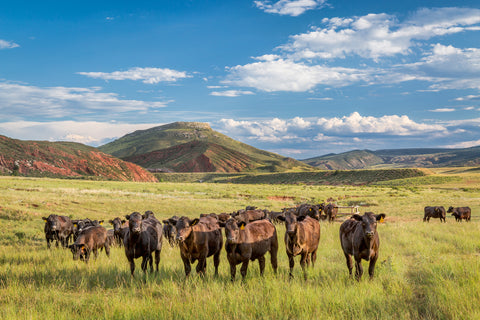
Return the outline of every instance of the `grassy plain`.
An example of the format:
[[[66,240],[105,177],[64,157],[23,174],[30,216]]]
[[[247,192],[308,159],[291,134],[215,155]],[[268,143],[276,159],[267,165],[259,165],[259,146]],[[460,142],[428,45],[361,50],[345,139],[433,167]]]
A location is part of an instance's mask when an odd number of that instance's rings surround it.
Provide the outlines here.
[[[365,186],[337,186],[270,184],[186,183],[135,183],[0,177],[0,319],[7,319],[314,319],[480,319],[480,174],[479,170],[439,169],[434,175],[385,181]],[[247,205],[276,210],[303,202],[320,202],[332,197],[342,205],[361,205],[361,211],[385,212],[387,216],[385,223],[378,226],[381,244],[375,279],[371,281],[366,277],[359,282],[349,279],[338,236],[340,221],[332,223],[321,222],[321,235],[317,264],[309,270],[309,279],[304,282],[297,257],[293,281],[288,279],[288,262],[282,240],[279,251],[279,274],[275,277],[267,260],[266,277],[260,278],[257,261],[250,264],[246,281],[230,283],[227,256],[222,252],[219,277],[214,279],[212,261],[207,262],[207,275],[204,280],[195,274],[186,281],[178,248],[172,248],[165,243],[162,251],[159,274],[142,275],[137,261],[136,277],[131,279],[123,248],[114,248],[109,259],[103,252],[88,264],[73,260],[69,251],[58,248],[46,249],[41,217],[54,213],[76,218],[109,219],[136,211],[153,210],[160,219],[174,215],[197,216],[201,213],[231,212]],[[470,223],[457,223],[449,216],[445,225],[435,219],[423,224],[423,209],[425,205],[468,206],[472,208],[473,218]],[[285,226],[277,225],[278,238],[283,240]]]

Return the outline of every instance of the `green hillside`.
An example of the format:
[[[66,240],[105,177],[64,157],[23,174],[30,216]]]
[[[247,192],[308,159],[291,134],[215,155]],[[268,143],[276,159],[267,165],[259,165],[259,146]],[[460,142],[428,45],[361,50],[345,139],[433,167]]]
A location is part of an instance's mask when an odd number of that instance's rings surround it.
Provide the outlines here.
[[[165,169],[180,172],[193,172],[203,170],[209,172],[265,171],[271,172],[291,170],[312,170],[310,166],[302,162],[273,153],[258,149],[229,137],[211,129],[208,124],[196,122],[176,122],[170,124],[133,132],[103,146],[99,147],[101,151],[137,164],[150,169]],[[208,162],[214,165],[208,167]]]

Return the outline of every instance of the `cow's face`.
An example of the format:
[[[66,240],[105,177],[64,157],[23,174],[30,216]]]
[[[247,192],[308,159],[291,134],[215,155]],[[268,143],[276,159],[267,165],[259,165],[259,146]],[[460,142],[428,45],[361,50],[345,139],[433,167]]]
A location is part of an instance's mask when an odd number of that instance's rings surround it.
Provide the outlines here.
[[[46,230],[53,232],[57,231],[57,230],[59,227],[59,220],[57,215],[52,214],[47,218],[43,217],[42,219],[46,222],[45,223]]]
[[[132,214],[128,215],[125,216],[129,223],[129,230],[132,234],[136,235],[138,235],[141,233],[142,227],[142,222],[143,218],[141,214],[137,212],[133,212]]]
[[[454,206],[450,206],[447,212],[448,213],[452,213],[454,208],[452,207]]]
[[[234,219],[229,219],[225,224],[225,231],[226,239],[227,243],[237,244],[239,241],[240,234],[240,230],[243,230],[245,227],[245,222],[238,222]]]
[[[294,214],[291,212],[286,212],[284,216],[279,216],[278,219],[282,221],[285,221],[286,229],[286,234],[291,238],[293,238],[297,231],[297,223],[302,220],[306,218],[304,217],[306,216],[298,217]]]
[[[383,220],[385,216],[385,214],[381,214],[377,215],[371,212],[367,212],[362,216],[356,214],[352,216],[355,220],[360,221],[363,232],[364,237],[368,240],[372,240],[374,238],[376,231],[377,225],[377,221]]]
[[[85,245],[83,244],[73,244],[69,246],[69,247],[73,255],[73,260],[77,260],[79,259],[84,262],[87,254],[87,249]]]
[[[177,235],[176,237],[177,241],[183,242],[184,241],[188,238],[192,231],[192,226],[193,226],[198,223],[199,219],[190,220],[188,217],[182,217],[176,222]]]
[[[114,232],[118,232],[122,227],[122,225],[127,221],[125,220],[121,220],[120,218],[116,217],[115,219],[109,221],[111,225],[112,224],[114,231]]]

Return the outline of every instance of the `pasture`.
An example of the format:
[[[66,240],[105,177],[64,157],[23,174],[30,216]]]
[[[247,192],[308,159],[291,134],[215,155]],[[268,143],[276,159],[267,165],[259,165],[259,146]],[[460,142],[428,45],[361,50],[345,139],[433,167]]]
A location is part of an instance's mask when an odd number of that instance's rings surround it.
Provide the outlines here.
[[[0,319],[11,319],[291,319],[480,319],[480,186],[480,173],[473,171],[450,170],[445,169],[432,176],[386,181],[378,185],[346,186],[204,183],[140,183],[0,177]],[[295,260],[294,279],[288,278],[288,262],[283,241],[285,225],[277,225],[280,246],[278,254],[279,270],[277,277],[273,275],[268,256],[264,278],[260,278],[257,261],[250,263],[246,280],[231,283],[229,266],[223,248],[218,278],[213,277],[213,260],[207,259],[207,277],[201,278],[194,273],[186,280],[178,248],[172,248],[164,240],[159,272],[144,276],[140,269],[140,260],[136,261],[135,278],[131,278],[123,248],[113,248],[109,259],[104,252],[87,264],[73,260],[70,250],[58,248],[46,249],[42,217],[53,213],[73,218],[110,219],[137,211],[152,210],[160,220],[173,215],[195,217],[202,213],[231,212],[251,205],[275,211],[304,202],[318,203],[332,198],[341,205],[361,205],[360,212],[371,211],[388,215],[384,223],[378,225],[380,240],[380,256],[375,269],[375,278],[370,281],[366,273],[360,283],[349,278],[338,235],[341,218],[332,223],[322,221],[320,243],[315,267],[308,270],[308,280],[304,282],[298,256]],[[446,224],[432,218],[429,223],[421,222],[425,205],[468,206],[472,207],[472,221],[459,223],[448,214]]]

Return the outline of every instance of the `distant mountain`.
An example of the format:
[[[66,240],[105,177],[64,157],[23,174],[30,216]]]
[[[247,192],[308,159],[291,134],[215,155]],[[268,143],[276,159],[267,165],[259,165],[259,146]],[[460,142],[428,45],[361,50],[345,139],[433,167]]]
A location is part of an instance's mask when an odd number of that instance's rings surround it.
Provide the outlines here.
[[[133,132],[103,146],[99,147],[101,151],[137,164],[152,171],[160,169],[165,171],[184,172],[241,172],[245,171],[266,172],[280,172],[297,169],[304,170],[310,170],[314,168],[300,161],[255,148],[249,145],[242,143],[211,129],[208,124],[196,122],[176,122],[170,124]]]
[[[0,173],[27,176],[50,177],[95,177],[101,179],[128,181],[138,181],[153,182],[158,180],[153,175],[144,169],[137,165],[123,161],[112,156],[99,151],[95,148],[86,146],[78,143],[66,142],[27,141],[12,139],[4,136],[0,136]]]
[[[356,150],[338,154],[333,154],[302,160],[303,162],[321,169],[334,170],[359,169],[380,168],[427,168],[457,166],[480,166],[480,147],[472,147],[474,148],[456,149],[443,149],[439,148],[431,149],[390,149],[373,151],[367,150]]]

